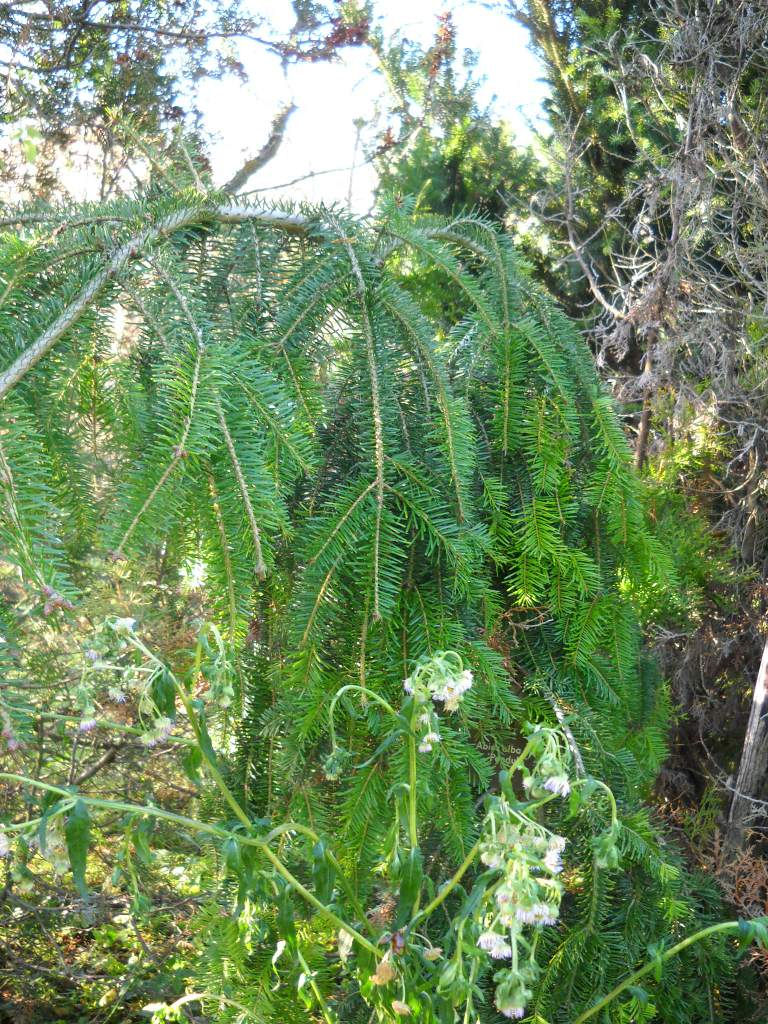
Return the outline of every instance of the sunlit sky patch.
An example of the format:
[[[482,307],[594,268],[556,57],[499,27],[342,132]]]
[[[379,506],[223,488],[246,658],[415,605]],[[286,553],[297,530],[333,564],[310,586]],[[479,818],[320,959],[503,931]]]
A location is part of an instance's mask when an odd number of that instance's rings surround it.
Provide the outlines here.
[[[370,124],[372,112],[386,100],[386,87],[371,54],[364,48],[346,48],[334,64],[305,64],[289,68],[284,76],[279,59],[252,43],[238,43],[238,56],[248,70],[249,82],[206,80],[200,86],[199,102],[207,130],[211,133],[215,179],[222,183],[263,143],[275,113],[291,97],[297,106],[278,154],[250,183],[249,188],[266,190],[265,197],[345,203],[351,195],[351,206],[360,213],[368,209],[376,176],[369,164],[350,170],[355,154],[356,118]],[[480,92],[481,105],[491,103],[498,118],[507,122],[517,138],[525,142],[540,115],[545,91],[537,58],[529,51],[526,31],[504,14],[473,3],[438,0],[384,0],[375,6],[386,36],[396,32],[427,45],[434,36],[438,14],[451,9],[457,30],[458,53],[471,48],[478,56],[477,75],[484,79]],[[276,26],[289,30],[293,17],[289,0],[260,0],[258,10]],[[288,185],[312,171],[316,177]],[[357,163],[362,163],[363,155],[358,148]]]

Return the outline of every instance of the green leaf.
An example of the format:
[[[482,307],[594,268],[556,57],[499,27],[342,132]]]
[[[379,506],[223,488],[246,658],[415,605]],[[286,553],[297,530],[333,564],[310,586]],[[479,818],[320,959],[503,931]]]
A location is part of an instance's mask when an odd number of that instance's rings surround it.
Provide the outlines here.
[[[154,675],[151,687],[151,696],[161,716],[174,719],[175,714],[176,685],[172,675],[166,668]]]
[[[412,848],[407,857],[403,861],[400,874],[399,901],[395,922],[395,928],[401,928],[409,920],[414,905],[420,892],[423,878],[423,856],[419,848]]]
[[[457,920],[464,920],[473,914],[481,902],[485,894],[491,873],[485,872],[476,882],[463,904]]]
[[[60,808],[63,799],[46,800],[47,805],[41,816],[37,832],[40,851],[45,857],[47,851],[47,826],[50,819],[57,814]],[[49,798],[52,795],[48,794]]]
[[[154,824],[151,819],[145,818],[134,823],[132,834],[133,838],[134,848],[138,861],[146,867],[153,861],[153,856],[149,841],[149,837],[153,830]]]
[[[660,982],[662,978],[663,968],[663,956],[664,948],[662,942],[650,944],[647,948],[649,957],[653,963],[653,973],[656,981]]]
[[[210,764],[216,766],[217,759],[210,736],[208,732],[206,722],[200,713],[198,719],[200,732],[199,739],[199,746],[203,754]]]
[[[628,991],[639,1004],[644,1006],[648,1004],[650,996],[646,990],[639,986],[634,985],[629,986]]]
[[[317,844],[313,847],[312,854],[313,861],[312,865],[313,881],[317,897],[324,904],[330,903],[333,894],[336,872],[328,857],[326,846],[323,840],[319,840]]]
[[[203,762],[203,755],[198,746],[190,746],[186,750],[182,758],[182,767],[188,779],[196,786],[200,786],[201,782],[199,770]]]
[[[69,860],[75,884],[82,898],[86,899],[88,895],[85,872],[90,839],[90,817],[86,804],[82,799],[78,799],[67,817],[64,830]]]
[[[295,955],[297,948],[297,942],[293,903],[290,886],[282,882],[277,903],[277,925],[279,938],[284,941],[291,952]]]

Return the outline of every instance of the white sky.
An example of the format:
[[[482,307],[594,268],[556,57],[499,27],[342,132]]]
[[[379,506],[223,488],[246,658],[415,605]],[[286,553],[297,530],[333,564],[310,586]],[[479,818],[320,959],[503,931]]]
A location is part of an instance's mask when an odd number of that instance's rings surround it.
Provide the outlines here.
[[[245,86],[240,82],[205,80],[200,84],[199,103],[208,130],[213,136],[214,176],[222,184],[265,140],[273,115],[291,96],[297,105],[277,157],[249,182],[248,189],[272,189],[307,173],[349,166],[352,162],[356,138],[355,118],[369,119],[378,102],[386,97],[386,86],[366,48],[345,48],[338,64],[305,64],[289,68],[286,82],[278,59],[254,44],[239,44],[238,56],[248,70],[250,80]],[[375,6],[387,39],[396,31],[410,39],[428,44],[434,36],[437,15],[451,9],[457,30],[457,50],[473,49],[479,58],[476,74],[486,78],[480,94],[482,105],[494,99],[496,116],[507,122],[521,142],[530,138],[529,124],[537,119],[545,93],[538,61],[528,49],[526,31],[501,13],[463,0],[378,0]],[[346,170],[266,192],[270,199],[283,198],[346,202],[351,174]],[[353,175],[352,206],[359,212],[369,208],[374,177],[371,167],[359,167]],[[279,27],[289,28],[294,20],[288,0],[256,0],[259,12]]]

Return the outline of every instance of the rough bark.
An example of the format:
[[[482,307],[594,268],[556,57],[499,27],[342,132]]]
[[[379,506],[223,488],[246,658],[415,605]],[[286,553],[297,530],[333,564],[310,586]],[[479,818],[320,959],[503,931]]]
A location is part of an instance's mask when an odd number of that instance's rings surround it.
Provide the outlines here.
[[[737,776],[729,810],[728,827],[729,844],[740,848],[744,843],[748,820],[754,808],[754,801],[758,796],[766,774],[766,760],[768,756],[768,637],[765,644],[753,694],[753,699]]]
[[[274,158],[283,141],[289,118],[296,109],[294,103],[288,103],[275,117],[271,125],[268,139],[257,154],[245,163],[224,187],[223,191],[230,193],[236,193],[240,191],[254,174]]]

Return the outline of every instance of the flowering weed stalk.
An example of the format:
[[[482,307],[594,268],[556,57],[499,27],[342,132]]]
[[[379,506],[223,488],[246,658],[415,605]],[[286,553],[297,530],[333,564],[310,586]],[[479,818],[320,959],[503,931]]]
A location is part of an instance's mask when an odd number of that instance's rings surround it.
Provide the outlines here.
[[[12,773],[0,773],[0,778],[45,792],[49,798],[42,816],[0,827],[0,858],[8,859],[43,833],[48,837],[47,855],[60,872],[69,865],[84,896],[90,811],[126,814],[126,843],[137,842],[135,822],[151,817],[203,835],[220,847],[225,876],[238,882],[237,914],[255,906],[277,921],[272,969],[278,974],[289,959],[304,980],[303,1000],[317,1009],[327,1024],[336,1024],[339,1016],[301,947],[289,901],[295,896],[317,919],[309,927],[329,930],[344,975],[352,978],[377,1019],[390,1022],[415,1017],[425,1023],[474,1020],[484,981],[493,980],[495,1010],[510,1020],[527,1016],[543,966],[539,961],[541,931],[558,927],[567,886],[569,845],[566,837],[550,827],[557,805],[566,799],[572,815],[591,799],[607,800],[611,822],[592,840],[595,866],[611,869],[619,865],[621,829],[614,795],[602,781],[575,775],[570,742],[561,730],[539,723],[526,726],[524,747],[508,769],[500,772],[498,790],[486,793],[480,833],[452,876],[440,887],[431,877],[419,845],[428,824],[419,820],[419,786],[427,787],[428,773],[447,729],[444,716],[456,714],[475,677],[459,655],[446,651],[420,660],[404,683],[405,697],[399,710],[372,688],[356,684],[341,685],[330,702],[327,775],[333,781],[376,764],[404,742],[407,776],[392,788],[393,820],[380,868],[382,883],[397,890],[396,905],[388,916],[375,913],[350,878],[345,862],[319,830],[299,821],[255,821],[225,779],[207,729],[204,704],[192,691],[207,649],[200,641],[193,654],[191,676],[179,676],[138,637],[133,621],[109,626],[118,639],[121,692],[131,692],[152,717],[152,730],[182,728],[185,718],[202,765],[234,819],[223,823],[199,820],[156,807],[102,799]],[[383,711],[389,727],[367,765],[354,765],[338,741],[336,715],[344,697],[355,693]],[[583,1024],[655,968],[702,937],[739,928],[733,921],[699,932],[666,950],[581,1014],[573,1024]],[[155,1022],[174,1020],[184,1004],[197,999],[236,1009],[244,1004],[234,995],[202,991],[155,1009]],[[760,921],[749,925],[747,938],[766,944],[768,932]],[[88,660],[97,672],[109,672],[112,662],[105,651]],[[312,873],[292,867],[285,854],[309,861]],[[446,912],[450,926],[438,932],[436,910]],[[401,795],[408,804],[402,819],[407,848],[401,847]],[[228,668],[220,659],[215,670],[227,676]],[[462,884],[470,875],[473,883],[469,893]],[[213,690],[226,701],[226,686]],[[177,720],[177,701],[185,713]]]

